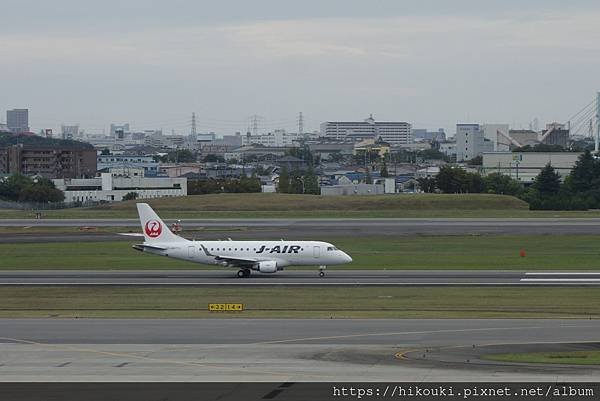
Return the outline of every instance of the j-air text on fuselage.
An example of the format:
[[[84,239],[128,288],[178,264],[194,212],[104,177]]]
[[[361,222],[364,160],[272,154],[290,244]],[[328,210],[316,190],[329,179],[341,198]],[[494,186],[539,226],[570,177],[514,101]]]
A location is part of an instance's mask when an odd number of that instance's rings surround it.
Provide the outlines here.
[[[133,245],[133,249],[154,254],[198,263],[238,268],[237,277],[249,277],[252,270],[262,273],[275,273],[289,265],[300,266],[319,266],[319,275],[323,278],[326,265],[340,265],[352,262],[352,258],[344,252],[329,243],[317,241],[232,241],[192,241],[174,234],[147,203],[136,203],[144,237],[144,243]]]

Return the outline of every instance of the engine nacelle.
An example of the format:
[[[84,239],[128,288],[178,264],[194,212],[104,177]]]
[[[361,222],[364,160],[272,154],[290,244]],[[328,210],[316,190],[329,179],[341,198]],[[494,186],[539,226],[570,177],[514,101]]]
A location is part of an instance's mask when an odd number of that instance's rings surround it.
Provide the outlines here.
[[[273,273],[277,272],[277,263],[274,261],[261,261],[257,263],[257,268],[259,272],[264,273]]]

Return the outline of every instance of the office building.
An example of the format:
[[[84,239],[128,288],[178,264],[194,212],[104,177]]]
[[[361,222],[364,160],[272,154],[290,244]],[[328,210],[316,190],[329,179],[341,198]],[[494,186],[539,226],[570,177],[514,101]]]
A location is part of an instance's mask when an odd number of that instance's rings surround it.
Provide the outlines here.
[[[484,137],[484,133],[480,128],[479,124],[457,124],[456,129],[455,141],[456,143],[456,159],[458,162],[467,161],[481,155],[485,152],[490,152],[494,150],[493,143]]]
[[[17,133],[23,133],[30,132],[29,123],[28,109],[14,109],[6,111],[7,121],[7,125],[10,132]]]

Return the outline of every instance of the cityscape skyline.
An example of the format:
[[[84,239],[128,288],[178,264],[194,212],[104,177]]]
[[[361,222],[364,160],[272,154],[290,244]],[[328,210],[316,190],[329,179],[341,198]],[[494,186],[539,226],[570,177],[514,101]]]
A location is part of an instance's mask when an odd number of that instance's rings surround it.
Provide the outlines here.
[[[0,109],[30,108],[32,129],[58,128],[63,124],[78,124],[88,132],[99,134],[112,123],[129,122],[138,129],[172,129],[185,134],[192,112],[197,113],[198,131],[225,134],[246,130],[250,114],[264,115],[267,128],[294,129],[298,111],[304,111],[306,131],[314,131],[326,120],[360,120],[372,113],[380,121],[410,121],[414,127],[444,128],[451,133],[457,122],[503,122],[526,129],[532,120],[564,122],[591,99],[599,85],[596,72],[600,57],[595,50],[600,37],[596,22],[600,16],[600,6],[592,1],[578,0],[570,3],[534,0],[524,5],[515,1],[488,1],[485,5],[469,0],[447,3],[433,0],[407,4],[384,0],[372,4],[356,1],[292,4],[260,0],[250,5],[229,0],[221,5],[187,1],[154,1],[151,7],[138,0],[84,4],[69,0],[60,0],[48,5],[30,1],[10,1],[5,4],[6,15],[14,16],[0,27],[0,76],[4,77]]]

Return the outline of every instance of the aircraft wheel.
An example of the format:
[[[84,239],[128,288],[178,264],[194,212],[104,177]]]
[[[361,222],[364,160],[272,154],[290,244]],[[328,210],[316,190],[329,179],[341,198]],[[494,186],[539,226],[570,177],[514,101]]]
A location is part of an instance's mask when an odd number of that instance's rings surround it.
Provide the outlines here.
[[[248,269],[244,269],[243,272],[243,277],[248,278],[250,277],[251,273],[252,272]]]
[[[244,270],[239,270],[237,273],[237,277],[239,278],[243,278],[246,277],[246,274]]]
[[[319,273],[319,277],[321,277],[321,278],[325,276],[325,272],[321,271]]]

